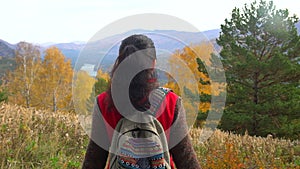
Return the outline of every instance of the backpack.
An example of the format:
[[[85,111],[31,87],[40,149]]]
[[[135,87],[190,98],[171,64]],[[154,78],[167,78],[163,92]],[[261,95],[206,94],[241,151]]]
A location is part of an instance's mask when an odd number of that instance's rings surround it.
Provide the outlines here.
[[[163,128],[159,121],[155,117],[157,112],[163,101],[166,95],[170,90],[166,88],[159,88],[154,91],[152,99],[150,98],[151,105],[152,105],[150,109],[144,112],[133,112],[129,117],[120,119],[117,125],[113,134],[112,141],[110,149],[109,162],[110,163],[109,168],[112,169],[170,169],[170,158],[166,136]],[[129,119],[140,119],[144,121],[142,122],[138,121]]]

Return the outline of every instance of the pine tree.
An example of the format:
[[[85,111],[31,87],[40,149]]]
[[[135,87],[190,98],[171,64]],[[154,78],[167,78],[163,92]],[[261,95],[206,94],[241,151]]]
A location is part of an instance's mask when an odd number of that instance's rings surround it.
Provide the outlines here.
[[[300,39],[295,24],[299,19],[295,16],[289,16],[288,10],[277,10],[272,1],[268,2],[262,0],[258,3],[254,2],[249,5],[245,4],[244,9],[234,8],[230,19],[225,19],[225,24],[221,25],[222,32],[216,42],[222,47],[221,55],[225,70],[228,85],[227,88],[227,106],[220,125],[222,129],[235,131],[239,133],[243,133],[247,130],[249,134],[264,136],[268,134],[273,134],[277,136],[294,138],[299,137],[300,127],[300,122],[299,118],[300,106],[299,102],[300,94],[299,82],[300,78],[300,68],[299,63],[300,59]]]

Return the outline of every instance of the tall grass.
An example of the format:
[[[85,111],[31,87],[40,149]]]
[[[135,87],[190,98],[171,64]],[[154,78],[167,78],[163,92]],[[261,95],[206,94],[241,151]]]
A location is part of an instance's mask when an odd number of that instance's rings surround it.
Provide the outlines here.
[[[6,169],[9,168],[41,168],[45,169],[50,168],[63,168],[67,169],[80,168],[81,164],[83,160],[88,138],[79,124],[76,116],[59,112],[55,113],[44,110],[27,109],[17,106],[5,104],[0,104],[0,168]],[[242,168],[300,168],[300,145],[299,141],[295,141],[276,139],[271,138],[251,137],[247,135],[241,136],[228,133],[217,130],[207,141],[200,143],[199,138],[201,133],[201,129],[192,129],[190,133],[201,165],[205,169]]]
[[[231,169],[282,169],[286,168],[287,169],[293,168],[300,169],[300,142],[274,138],[270,136],[266,138],[260,137],[252,137],[246,134],[242,136],[216,130],[212,136],[206,141],[202,143],[199,142],[199,138],[201,133],[201,129],[193,129],[190,133],[193,139],[193,144],[196,150],[198,157],[202,164],[203,168],[212,169],[230,168]]]
[[[79,124],[77,122],[76,116],[60,113],[54,113],[46,111],[31,109],[27,109],[17,106],[2,104],[0,107],[0,153],[0,164],[1,168],[46,168],[79,168],[84,155],[87,139]]]

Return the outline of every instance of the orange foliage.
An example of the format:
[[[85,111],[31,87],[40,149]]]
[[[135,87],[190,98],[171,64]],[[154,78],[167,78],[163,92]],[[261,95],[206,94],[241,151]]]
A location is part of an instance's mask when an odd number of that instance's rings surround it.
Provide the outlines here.
[[[205,94],[209,95],[214,94],[218,94],[213,92],[212,93],[209,76],[202,72],[198,70],[199,66],[197,62],[197,58],[203,62],[203,65],[210,66],[212,61],[210,61],[211,55],[214,51],[213,45],[209,43],[202,43],[198,45],[192,45],[184,47],[181,51],[177,51],[170,57],[169,62],[171,66],[171,75],[177,77],[177,83],[169,77],[169,82],[165,86],[173,89],[176,93],[180,95],[184,94],[180,87],[183,87],[182,84],[188,89],[196,94]],[[203,112],[207,112],[210,108],[210,102],[200,102],[198,108]],[[201,84],[200,81],[205,82],[205,84]],[[192,80],[189,78],[195,78]],[[190,105],[186,107],[191,107]],[[192,74],[192,76],[189,75]]]
[[[45,51],[45,55],[44,59],[42,63],[42,67],[39,72],[39,78],[41,82],[36,88],[35,99],[36,107],[40,107],[50,109],[54,111],[61,110],[72,110],[72,83],[73,71],[70,60],[66,60],[66,58],[58,48],[54,47],[50,47]]]

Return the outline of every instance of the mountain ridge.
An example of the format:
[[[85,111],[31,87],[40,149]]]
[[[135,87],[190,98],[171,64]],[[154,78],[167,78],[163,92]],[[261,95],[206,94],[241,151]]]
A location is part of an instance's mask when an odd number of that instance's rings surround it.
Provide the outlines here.
[[[93,42],[75,41],[67,43],[48,42],[37,45],[40,46],[42,55],[43,57],[43,53],[48,47],[55,46],[60,49],[67,58],[72,60],[72,64],[74,65],[79,55],[82,50],[87,48],[91,48],[91,51],[98,51],[94,54],[98,55],[109,51],[116,56],[118,49],[118,45],[123,38],[132,34],[145,33],[145,32],[149,34],[150,38],[152,38],[154,42],[157,47],[169,50],[170,52],[174,52],[176,49],[180,49],[187,45],[200,43],[203,40],[208,40],[215,43],[215,40],[219,35],[221,31],[220,29],[213,29],[200,32],[190,32],[171,30],[149,30],[137,29],[106,37]],[[16,44],[12,44],[0,39],[0,56],[10,58],[14,57],[15,53]],[[296,25],[297,30],[300,35],[300,20]],[[171,41],[172,37],[181,40],[181,42]],[[163,38],[157,35],[168,35],[169,37],[165,37]]]
[[[3,57],[11,58],[15,56],[15,45],[13,45],[1,39],[0,40],[0,56]]]

